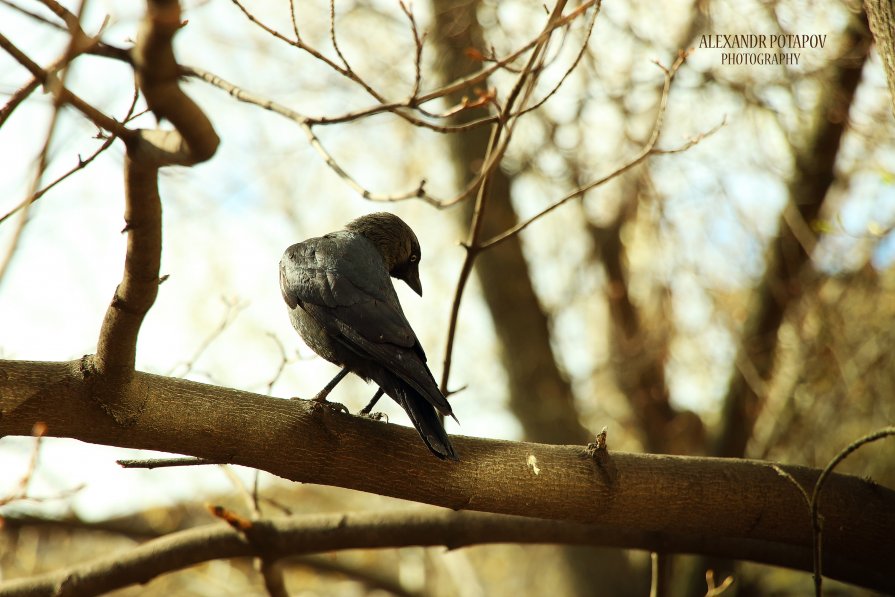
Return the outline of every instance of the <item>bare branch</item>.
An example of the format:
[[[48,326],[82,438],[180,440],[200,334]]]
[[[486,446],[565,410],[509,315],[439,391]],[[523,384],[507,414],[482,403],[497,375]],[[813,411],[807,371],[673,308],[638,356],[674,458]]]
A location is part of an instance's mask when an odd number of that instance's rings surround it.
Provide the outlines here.
[[[302,41],[298,35],[295,40],[291,40],[262,22],[253,14],[238,0],[231,0],[251,22],[275,38],[286,43],[291,46],[306,52],[316,59],[321,61],[341,75],[356,83],[366,90],[368,93],[378,101],[385,102],[385,99],[380,95],[367,83],[362,79],[348,66],[341,66],[311,46]],[[293,28],[298,29],[295,25],[293,19]]]
[[[36,78],[30,81],[17,90],[11,95],[9,100],[0,110],[0,128],[4,123],[10,117],[17,107],[29,97],[31,93],[37,89],[40,84]]]
[[[338,43],[335,30],[335,0],[330,0],[329,4],[330,12],[330,39],[334,49],[346,72],[353,72],[352,68],[343,54]]]
[[[33,426],[32,433],[35,439],[28,465],[25,473],[20,480],[16,489],[11,492],[7,497],[0,497],[0,507],[15,501],[21,500],[27,498],[28,494],[28,489],[30,485],[37,468],[41,445],[41,441],[46,431],[46,424],[39,422]]]
[[[129,233],[123,276],[103,321],[95,356],[81,364],[86,374],[100,377],[97,398],[119,421],[134,416],[135,411],[122,412],[115,397],[120,385],[128,382],[135,365],[137,337],[145,315],[154,303],[158,291],[162,233],[161,206],[158,188],[158,168],[168,164],[190,165],[209,159],[217,150],[219,139],[206,115],[178,86],[179,69],[173,53],[172,38],[181,26],[179,3],[175,0],[149,0],[133,54],[138,83],[148,105],[159,118],[167,118],[176,127],[174,131],[143,130],[137,138],[128,139],[125,166],[125,231]]]
[[[713,570],[707,570],[705,574],[707,590],[705,597],[716,597],[724,593],[733,583],[733,577],[728,575],[720,585],[715,585],[714,574]]]
[[[440,386],[443,393],[448,391],[454,341],[461,300],[475,260],[480,250],[480,237],[492,174],[499,164],[511,140],[515,121],[512,112],[517,111],[516,102],[524,109],[536,82],[546,55],[546,47],[550,37],[541,35],[542,41],[535,46],[524,69],[520,73],[498,117],[498,123],[492,131],[481,170],[475,181],[478,185],[478,192],[466,244],[466,255],[462,265],[451,306],[441,381]],[[544,26],[544,32],[553,31],[555,22],[560,20],[565,5],[565,1],[558,1]]]
[[[221,461],[200,458],[184,457],[173,457],[171,458],[143,459],[120,459],[115,461],[123,468],[135,468],[148,469],[187,466],[206,465],[219,465],[225,463]]]
[[[709,130],[694,137],[679,147],[671,149],[659,149],[655,147],[661,130],[671,85],[674,75],[682,64],[687,54],[682,53],[669,70],[660,66],[665,73],[665,79],[657,114],[650,136],[645,144],[637,154],[627,162],[610,173],[572,192],[557,200],[533,216],[521,222],[512,228],[481,243],[480,249],[485,250],[496,245],[517,234],[539,219],[573,199],[583,197],[586,192],[604,184],[639,164],[653,154],[669,154],[683,152],[719,130],[727,121],[723,120]]]
[[[100,128],[108,131],[115,136],[127,140],[134,137],[135,133],[127,129],[115,120],[104,114],[63,86],[52,72],[45,70],[31,60],[28,56],[9,41],[4,35],[0,34],[0,46],[16,59],[19,63],[30,71],[39,83],[47,86],[56,94],[57,100],[60,104],[70,104]],[[68,62],[67,60],[61,64],[57,64],[55,70],[59,70]]]
[[[39,190],[29,197],[25,199],[1,217],[0,215],[0,225],[20,210],[41,198],[45,193],[77,172],[83,169],[88,165],[97,157],[111,146],[117,138],[110,137],[101,144],[101,146],[85,159],[79,157],[76,165]]]
[[[823,524],[819,512],[820,493],[835,468],[852,453],[866,444],[891,436],[895,436],[895,427],[886,427],[874,433],[865,436],[857,440],[838,453],[823,470],[815,483],[811,498],[810,507],[811,515],[813,546],[813,563],[815,594],[820,597],[822,593],[823,556],[822,551]]]
[[[399,579],[392,576],[375,566],[366,566],[362,567],[349,565],[326,555],[310,555],[298,557],[292,557],[282,560],[286,565],[307,567],[317,572],[332,574],[342,576],[363,584],[369,589],[384,591],[398,597],[426,597],[427,593],[420,591],[412,591],[405,588]]]
[[[80,20],[79,16],[73,13],[64,7],[55,0],[39,0],[42,4],[50,10],[65,23],[65,26],[72,35],[83,34],[80,25]]]
[[[553,97],[564,84],[573,71],[577,68],[581,60],[585,54],[598,16],[602,7],[601,0],[597,0],[595,9],[587,25],[585,33],[578,52],[574,60],[568,67],[560,79],[544,97],[530,106],[521,111],[519,115],[531,112],[538,109]]]
[[[270,597],[290,597],[286,588],[283,567],[280,561],[265,557],[259,557],[257,561],[264,583],[266,591]]]
[[[158,289],[161,248],[161,234],[162,214],[157,182],[158,168],[154,165],[147,166],[132,158],[129,150],[125,162],[125,227],[123,231],[128,233],[124,271],[121,282],[116,289],[111,303],[104,318],[99,336],[96,354],[90,361],[85,363],[84,370],[110,377],[107,381],[115,385],[127,382],[135,364],[137,337],[144,317],[155,301]]]
[[[149,0],[147,14],[143,21],[132,53],[139,86],[150,109],[160,118],[166,118],[175,126],[175,131],[142,131],[141,142],[129,149],[139,162],[157,167],[170,164],[191,165],[210,159],[214,154],[220,141],[207,116],[179,87],[178,80],[180,69],[174,56],[172,43],[173,37],[181,26],[179,3],[175,0]]]
[[[267,335],[276,345],[280,354],[280,361],[276,371],[266,385],[266,394],[271,395],[274,386],[282,375],[290,360],[286,353],[285,349],[282,343],[276,335],[268,331]]]
[[[443,133],[460,132],[476,127],[494,123],[494,118],[490,117],[455,125],[442,125],[413,116],[408,110],[417,110],[426,118],[441,119],[448,118],[469,107],[462,104],[442,114],[435,114],[422,109],[422,105],[472,87],[485,81],[496,71],[510,68],[510,64],[530,50],[544,43],[556,29],[568,26],[595,4],[599,6],[598,0],[589,0],[567,15],[556,20],[538,36],[503,59],[493,61],[491,65],[480,72],[419,96],[418,92],[421,85],[419,70],[424,36],[419,36],[412,13],[405,12],[410,20],[415,46],[415,67],[416,71],[414,91],[409,98],[398,102],[391,102],[362,80],[351,68],[341,66],[303,42],[290,40],[262,23],[236,0],[232,0],[250,20],[277,39],[306,51],[329,66],[338,73],[361,85],[378,102],[373,106],[338,116],[298,117],[309,125],[341,123],[385,112],[392,112],[412,125]],[[252,102],[271,110],[273,103],[267,99]],[[274,110],[282,115],[295,119],[284,111]]]
[[[414,83],[411,95],[411,101],[415,102],[420,90],[422,76],[421,73],[421,68],[423,45],[425,34],[421,37],[418,30],[415,17],[411,9],[403,0],[399,0],[399,5],[402,11],[408,19],[410,25],[415,47],[414,68]]]
[[[73,167],[20,203],[0,218],[0,225],[18,211],[41,198],[45,194],[53,188],[77,172],[85,168],[102,153],[111,147],[111,146],[117,138],[111,135],[102,143],[100,147],[85,159],[78,156],[78,163]],[[139,95],[137,87],[135,90],[133,99],[126,115],[122,122],[126,123],[130,121],[133,115]]]
[[[168,370],[167,375],[173,375],[176,373],[181,377],[188,375],[193,369],[196,363],[208,349],[214,341],[230,327],[239,315],[248,305],[248,303],[237,300],[230,300],[225,297],[220,297],[225,307],[225,311],[218,324],[200,343],[193,353],[186,361],[176,364]]]
[[[559,28],[567,26],[586,12],[588,8],[600,4],[595,0],[586,2],[564,17],[560,15],[550,21],[539,36],[503,60],[499,60],[478,74],[418,97],[421,84],[420,72],[423,38],[419,34],[413,14],[405,4],[401,7],[409,21],[415,48],[415,74],[414,87],[410,97],[401,102],[389,102],[353,71],[339,48],[335,33],[334,5],[330,5],[330,37],[342,65],[338,64],[301,40],[295,20],[295,6],[290,8],[296,39],[292,40],[263,23],[238,0],[231,0],[249,20],[277,39],[309,53],[343,76],[361,85],[377,102],[374,106],[337,116],[312,117],[301,114],[270,99],[254,95],[215,75],[196,68],[183,69],[185,73],[198,77],[209,83],[222,89],[238,100],[256,105],[292,120],[302,128],[310,143],[331,170],[344,180],[346,184],[367,200],[386,202],[420,199],[438,208],[450,207],[470,197],[480,188],[482,180],[496,167],[506,148],[506,140],[491,154],[492,158],[469,185],[454,197],[445,199],[436,197],[425,191],[425,180],[409,191],[390,194],[377,194],[366,188],[344,169],[325,147],[313,129],[314,125],[329,125],[343,123],[386,112],[390,112],[415,126],[443,133],[460,132],[495,122],[495,115],[460,124],[444,125],[429,120],[450,118],[460,111],[478,107],[480,103],[465,101],[440,116],[423,110],[422,104],[475,85],[497,70],[503,68],[532,48],[537,48],[530,58],[542,63],[541,51],[553,32]],[[507,122],[528,111],[525,107],[520,113],[514,113],[512,107],[502,115]],[[540,101],[539,105],[551,97],[568,75],[568,71],[559,83]],[[414,110],[422,114],[423,119],[413,115]],[[587,30],[587,38],[593,25],[592,19]],[[586,38],[581,50],[586,47]]]
[[[64,588],[59,594],[94,595],[148,580],[160,575],[214,559],[259,556],[273,560],[290,556],[344,549],[419,546],[444,546],[451,550],[471,545],[503,543],[552,543],[630,547],[664,552],[742,554],[755,561],[802,568],[805,551],[797,546],[775,546],[762,542],[739,540],[731,541],[622,530],[602,525],[588,525],[509,516],[415,508],[381,513],[357,513],[330,515],[314,515],[249,522],[241,531],[218,523],[175,533],[149,541],[122,554],[118,553],[67,569],[29,578],[9,581],[0,586],[2,595],[42,594]],[[865,586],[892,587],[892,581],[877,571],[859,580]],[[850,574],[860,573],[861,567],[843,568]]]
[[[299,30],[296,16],[296,12],[295,8],[296,0],[289,0],[290,12],[290,16],[292,25],[296,40],[301,40],[301,36]]]
[[[64,95],[60,93],[54,93],[54,101],[52,114],[44,143],[38,155],[37,165],[27,197],[33,197],[40,187],[42,179],[48,163],[48,152],[55,133],[59,112],[65,100]],[[62,68],[88,47],[96,42],[84,35],[79,25],[80,18],[86,5],[86,0],[81,0],[78,15],[67,21],[72,33],[65,51],[55,64],[55,68]],[[22,65],[29,69],[35,77],[54,91],[58,88],[64,88],[64,82],[68,74],[68,69],[63,75],[62,81],[57,80],[54,73],[47,73],[0,33],[0,45]],[[18,224],[14,230],[6,255],[0,265],[0,279],[1,281],[15,253],[18,243],[27,221],[29,200],[21,211]]]
[[[41,23],[49,26],[60,31],[65,31],[67,27],[45,16],[24,8],[8,0],[0,0],[2,4]]]
[[[55,74],[78,55],[85,53],[112,58],[132,64],[129,52],[124,49],[108,45],[100,41],[98,35],[91,39],[79,27],[71,33],[78,36],[81,41],[79,46],[74,49],[74,54],[68,57],[67,62],[57,62],[45,70],[50,73]],[[24,64],[36,77],[24,85],[14,93],[0,111],[0,127],[8,119],[19,105],[39,86],[45,83],[44,75],[36,64]],[[55,22],[36,15],[30,15],[53,27],[65,30],[63,26]],[[23,10],[5,0],[0,0],[5,4],[12,6],[19,10]],[[79,99],[74,105],[85,105]]]

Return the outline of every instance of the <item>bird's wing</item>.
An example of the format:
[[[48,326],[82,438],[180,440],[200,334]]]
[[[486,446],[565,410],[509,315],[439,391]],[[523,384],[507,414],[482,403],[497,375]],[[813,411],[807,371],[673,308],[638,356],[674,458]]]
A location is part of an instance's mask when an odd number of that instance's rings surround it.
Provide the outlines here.
[[[437,389],[437,385],[425,363],[426,356],[402,310],[393,286],[379,254],[369,242],[353,233],[339,232],[293,245],[287,250],[280,263],[280,279],[282,295],[291,309],[300,306],[328,331],[330,336],[356,353],[374,361],[394,372],[445,414],[451,414],[450,405]]]
[[[280,279],[282,295],[291,309],[300,304],[329,330],[336,332],[353,332],[349,337],[358,337],[372,343],[385,343],[407,348],[412,348],[419,343],[401,308],[381,257],[369,242],[353,233],[339,232],[293,245],[286,251],[280,264]]]

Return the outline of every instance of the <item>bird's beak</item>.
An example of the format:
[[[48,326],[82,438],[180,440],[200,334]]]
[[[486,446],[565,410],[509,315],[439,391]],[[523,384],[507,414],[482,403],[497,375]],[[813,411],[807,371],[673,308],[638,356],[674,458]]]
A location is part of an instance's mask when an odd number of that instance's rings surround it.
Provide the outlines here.
[[[419,276],[419,272],[417,267],[408,268],[407,275],[404,279],[408,286],[421,297],[423,294],[421,283]]]

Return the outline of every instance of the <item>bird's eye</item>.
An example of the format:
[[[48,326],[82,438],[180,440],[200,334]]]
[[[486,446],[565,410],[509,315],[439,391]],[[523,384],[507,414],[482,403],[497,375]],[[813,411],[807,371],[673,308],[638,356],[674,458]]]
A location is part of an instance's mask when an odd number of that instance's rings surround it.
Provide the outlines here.
[[[416,255],[411,255],[409,259],[411,263],[416,263],[419,259],[420,258]]]

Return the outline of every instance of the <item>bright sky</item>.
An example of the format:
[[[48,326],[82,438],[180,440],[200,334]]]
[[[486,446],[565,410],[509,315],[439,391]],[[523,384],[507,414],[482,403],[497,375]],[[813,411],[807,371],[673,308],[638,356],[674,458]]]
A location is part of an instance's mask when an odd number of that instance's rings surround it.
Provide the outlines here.
[[[137,367],[147,371],[179,374],[230,311],[237,315],[194,364],[189,378],[265,393],[282,359],[274,335],[293,360],[273,389],[274,396],[313,396],[338,369],[313,355],[292,329],[279,291],[277,266],[283,250],[292,243],[336,229],[359,214],[384,208],[360,199],[335,178],[307,146],[298,127],[231,101],[224,94],[192,82],[187,90],[205,104],[224,141],[213,161],[192,169],[174,168],[164,172],[161,185],[165,222],[162,273],[169,275],[141,331]],[[0,283],[0,356],[13,359],[70,360],[94,352],[100,323],[121,273],[124,254],[121,144],[117,144],[86,168],[43,197],[32,209],[9,272]],[[217,467],[161,471],[123,471],[113,460],[134,455],[130,451],[48,438],[41,453],[41,465],[31,487],[33,496],[51,495],[85,484],[70,502],[82,517],[105,517],[156,503],[169,503],[231,487]],[[450,296],[463,255],[454,226],[437,224],[442,216],[426,206],[407,204],[394,209],[419,229],[426,227],[421,273],[425,299],[399,285],[398,292],[406,311],[428,351],[433,370],[439,377]],[[503,380],[499,365],[484,372],[469,365],[482,354],[492,353],[492,339],[474,330],[490,330],[490,324],[471,284],[459,333],[480,339],[455,357],[455,385],[475,385],[477,396],[493,396],[478,403],[463,399],[462,434],[499,437],[518,437],[517,423],[502,409]],[[50,104],[46,96],[37,95],[37,102],[25,102],[0,130],[0,188],[4,189],[0,210],[4,214],[26,195],[47,124]],[[101,144],[90,138],[93,128],[70,110],[64,113],[57,130],[54,157],[44,181],[53,179]],[[97,80],[86,64],[74,74],[73,87],[119,118],[125,111],[115,87],[128,81]],[[25,438],[0,439],[0,496],[15,486],[27,466],[32,440]],[[34,51],[33,57],[48,65],[58,54],[60,47],[34,43],[34,36],[45,33],[3,7],[1,21],[12,26],[13,42]],[[355,411],[365,404],[376,389],[349,377],[334,396]],[[22,70],[4,54],[0,56],[0,92],[9,94],[25,81]],[[395,192],[389,173],[354,159],[355,174],[372,186]],[[234,78],[227,59],[199,50],[183,60]],[[211,34],[196,16],[177,42],[186,47],[191,33],[225,35],[229,23],[216,20]],[[124,46],[133,33],[132,20],[110,27],[106,40]],[[401,409],[387,400],[379,403],[392,422],[409,425]],[[16,218],[0,227],[0,250],[7,250]],[[444,186],[453,174],[447,170],[426,174],[431,184]],[[376,142],[383,151],[400,152],[397,139]],[[281,207],[291,201],[299,219],[290,219]],[[320,134],[328,143],[344,143],[328,130]],[[449,433],[462,431],[453,421],[446,422]],[[286,167],[270,168],[270,160],[284,161]],[[471,381],[463,369],[482,372]],[[245,63],[245,53],[232,53]],[[155,126],[148,117],[141,125]]]

